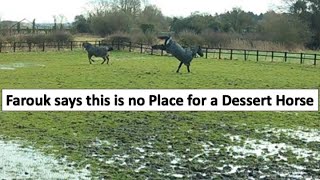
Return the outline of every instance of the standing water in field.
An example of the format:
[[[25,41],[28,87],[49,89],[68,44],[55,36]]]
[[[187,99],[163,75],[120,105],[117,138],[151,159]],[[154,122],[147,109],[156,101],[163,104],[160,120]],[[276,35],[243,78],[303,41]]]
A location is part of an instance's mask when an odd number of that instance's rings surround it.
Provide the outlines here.
[[[0,70],[14,70],[18,68],[34,67],[42,67],[46,66],[41,64],[27,63],[20,62],[18,63],[2,64],[0,64]]]
[[[73,168],[73,164],[64,159],[58,160],[51,156],[44,155],[40,152],[29,147],[22,147],[18,142],[8,141],[4,141],[0,139],[0,155],[1,159],[0,164],[0,177],[3,179],[40,179],[45,177],[47,179],[90,179],[90,171],[86,169],[77,170],[74,166]]]

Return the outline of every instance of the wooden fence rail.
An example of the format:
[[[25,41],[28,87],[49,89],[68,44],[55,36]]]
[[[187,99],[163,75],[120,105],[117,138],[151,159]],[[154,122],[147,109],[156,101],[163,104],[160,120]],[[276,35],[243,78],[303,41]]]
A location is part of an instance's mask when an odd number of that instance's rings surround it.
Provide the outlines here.
[[[218,59],[228,59],[233,60],[234,58],[235,57],[243,59],[246,61],[249,60],[249,57],[253,57],[255,61],[266,60],[268,57],[272,63],[276,59],[281,59],[285,62],[287,62],[290,60],[298,60],[300,64],[302,64],[307,60],[313,63],[313,65],[317,65],[319,60],[320,60],[319,54],[315,53],[314,54],[310,53],[298,53],[292,52],[270,51],[251,50],[241,49],[233,49],[213,48],[206,48],[206,58],[208,57],[208,53],[211,54],[216,54]]]
[[[280,60],[284,62],[288,62],[290,60],[295,60],[301,64],[303,64],[307,61],[312,63],[313,65],[317,65],[320,59],[320,55],[316,53],[312,54],[312,53],[282,52],[280,51],[268,51],[256,50],[240,49],[218,48],[210,48],[204,47],[205,58],[209,58],[210,55],[213,55],[213,58],[234,60],[235,59],[241,59],[246,61],[251,60],[257,61],[257,62],[262,60],[266,61],[268,58],[271,62]],[[88,41],[70,41],[68,42],[44,42],[38,43],[16,42],[8,43],[0,42],[0,53],[7,52],[23,52],[40,51],[44,52],[48,50],[68,50],[73,51],[73,50],[82,48],[82,43],[86,42]],[[118,50],[127,50],[130,52],[134,52],[147,53],[153,55],[158,55],[162,56],[166,54],[163,50],[153,50],[150,45],[139,43],[119,41],[106,42],[104,41],[94,41],[90,42],[96,46],[111,46]]]

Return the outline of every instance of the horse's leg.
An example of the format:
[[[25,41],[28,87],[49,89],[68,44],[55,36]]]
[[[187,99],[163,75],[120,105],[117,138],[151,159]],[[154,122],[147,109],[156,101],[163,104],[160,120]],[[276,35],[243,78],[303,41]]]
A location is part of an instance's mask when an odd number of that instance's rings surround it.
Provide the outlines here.
[[[187,68],[189,74],[190,72],[190,65],[187,65]]]
[[[91,60],[93,62],[95,62],[95,60],[91,58],[95,55],[91,55],[90,61]]]
[[[92,55],[90,55],[88,54],[89,63],[92,64],[91,59],[92,61],[91,57],[92,59]]]
[[[180,64],[176,72],[179,73],[179,71],[183,63],[184,62],[180,62]]]
[[[107,64],[109,65],[109,59],[110,61],[109,56],[109,55],[106,56],[107,60]]]
[[[106,57],[102,57],[104,61],[100,64],[104,64],[106,60]]]

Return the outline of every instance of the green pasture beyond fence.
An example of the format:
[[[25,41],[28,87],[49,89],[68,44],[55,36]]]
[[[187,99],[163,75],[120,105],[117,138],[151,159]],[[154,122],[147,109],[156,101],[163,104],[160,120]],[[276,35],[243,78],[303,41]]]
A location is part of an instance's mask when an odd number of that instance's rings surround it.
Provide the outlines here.
[[[210,58],[234,60],[257,61],[266,61],[277,62],[281,61],[286,62],[293,62],[303,64],[310,64],[317,65],[320,58],[320,54],[316,53],[300,53],[292,52],[270,51],[257,50],[239,49],[217,48],[212,48],[202,47],[206,58]],[[58,51],[73,50],[82,48],[82,43],[88,41],[72,41],[68,42],[61,42],[39,43],[16,42],[10,43],[0,43],[0,53],[9,52],[17,52],[52,51],[56,50]],[[100,46],[104,45],[111,46],[118,50],[126,50],[130,52],[134,52],[147,53],[153,55],[167,55],[164,51],[158,50],[153,50],[150,45],[139,43],[117,41],[109,42],[96,41],[94,42],[89,42],[96,46]]]

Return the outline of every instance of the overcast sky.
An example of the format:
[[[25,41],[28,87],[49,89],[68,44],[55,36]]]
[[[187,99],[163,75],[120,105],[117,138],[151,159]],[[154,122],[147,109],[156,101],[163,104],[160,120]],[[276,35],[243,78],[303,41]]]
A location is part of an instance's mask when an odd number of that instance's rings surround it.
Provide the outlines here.
[[[1,20],[13,20],[18,21],[25,18],[31,22],[35,18],[37,23],[44,22],[53,22],[53,16],[64,15],[67,19],[68,22],[72,22],[75,16],[84,13],[88,6],[88,0],[0,0],[0,16]],[[212,14],[218,13],[223,13],[230,10],[234,7],[239,7],[246,11],[250,11],[256,13],[256,14],[263,13],[280,5],[281,0],[149,0],[149,3],[158,6],[166,16],[187,16],[196,11]]]

